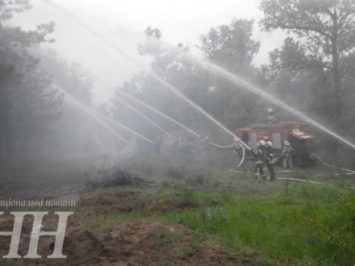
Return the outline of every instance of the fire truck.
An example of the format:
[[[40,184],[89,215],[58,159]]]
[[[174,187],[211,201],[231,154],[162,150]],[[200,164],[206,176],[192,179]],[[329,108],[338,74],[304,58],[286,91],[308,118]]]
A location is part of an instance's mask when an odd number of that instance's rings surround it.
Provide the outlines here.
[[[281,122],[258,124],[253,124],[247,127],[237,129],[236,132],[237,136],[245,143],[247,143],[254,151],[257,147],[257,144],[259,140],[270,141],[274,144],[273,145],[275,156],[281,158],[283,149],[286,141],[289,142],[293,149],[292,157],[294,165],[300,167],[308,167],[316,165],[316,159],[313,155],[315,137],[307,128],[307,124],[300,122],[288,122]],[[246,151],[246,160],[254,160],[252,151]],[[282,162],[282,160],[278,160],[278,164]]]

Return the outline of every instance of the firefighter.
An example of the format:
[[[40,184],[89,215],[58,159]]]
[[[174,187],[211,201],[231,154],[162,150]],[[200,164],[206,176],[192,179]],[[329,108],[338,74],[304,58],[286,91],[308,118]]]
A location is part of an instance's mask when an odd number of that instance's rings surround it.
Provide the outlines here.
[[[260,140],[257,145],[257,148],[255,152],[254,150],[255,162],[255,178],[258,179],[261,177],[264,180],[266,180],[266,175],[265,177],[263,169],[264,161],[264,155],[265,145],[265,141],[261,140]]]
[[[231,146],[233,151],[234,159],[235,163],[238,164],[238,163],[241,159],[243,155],[242,148],[240,141],[237,137],[234,137],[232,146]]]
[[[293,167],[292,156],[293,148],[287,140],[284,141],[284,146],[282,150],[283,166],[284,168],[291,169]]]
[[[240,141],[238,138],[234,137],[233,141],[234,139],[234,141],[232,145],[233,152],[235,156],[235,157],[240,156],[241,156],[242,149]]]
[[[276,162],[277,159],[275,157],[271,141],[267,141],[265,146],[265,150],[264,154],[265,162],[269,172],[271,182],[275,180],[275,173],[274,166]]]

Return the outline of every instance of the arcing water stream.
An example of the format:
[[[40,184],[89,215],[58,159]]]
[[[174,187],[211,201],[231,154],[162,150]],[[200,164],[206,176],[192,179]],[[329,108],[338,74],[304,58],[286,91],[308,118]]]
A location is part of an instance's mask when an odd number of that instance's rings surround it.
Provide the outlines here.
[[[125,139],[119,134],[105,123],[101,120],[102,119],[108,121],[111,123],[115,124],[136,136],[150,143],[151,144],[153,144],[153,141],[145,137],[139,133],[117,121],[102,114],[93,110],[80,102],[73,97],[69,94],[62,88],[60,86],[56,85],[57,88],[67,96],[66,99],[79,108],[93,119],[103,126],[121,140],[126,143],[128,143],[129,142]],[[99,116],[101,119],[98,119]]]
[[[157,109],[150,105],[126,93],[121,90],[117,90],[116,92],[129,99],[150,110],[162,117],[179,126],[180,127],[185,129],[197,137],[201,137],[199,134],[190,128],[186,126],[169,116],[163,113]],[[96,79],[100,81],[100,83],[101,83],[110,88],[115,86],[113,86],[108,84],[104,81],[98,78]]]
[[[54,84],[54,86],[67,96],[67,100],[77,107],[85,113],[92,119],[103,126],[117,137],[127,144],[129,142],[125,139],[107,124],[98,118],[99,117],[103,119],[112,124],[112,123],[115,124],[136,136],[150,143],[154,143],[153,142],[132,129],[107,116],[106,116],[92,108],[88,106],[83,104],[79,101],[77,100],[71,95],[63,88],[57,84]],[[30,52],[35,53],[40,53],[42,57],[46,57],[49,55],[48,54],[41,52],[37,49],[34,50]]]
[[[236,85],[245,88],[256,95],[260,96],[279,107],[298,117],[304,121],[310,124],[335,138],[341,142],[354,149],[355,149],[355,145],[348,140],[314,120],[308,116],[304,114],[292,107],[283,102],[279,99],[266,92],[255,86],[247,82],[239,77],[216,65],[210,62],[205,61],[191,55],[186,55],[192,60],[199,63],[203,68],[209,69],[227,78],[231,81]]]
[[[181,51],[189,59],[199,63],[203,67],[221,75],[222,76],[228,79],[238,86],[241,86],[251,92],[265,99],[298,117],[324,132],[332,136],[343,143],[352,148],[355,149],[355,145],[338,134],[327,128],[321,124],[275,97],[262,90],[224,69],[212,63],[182,51]],[[239,140],[244,147],[251,149],[248,145],[242,142],[237,136],[215,119],[207,112],[188,98],[177,89],[153,72],[122,51],[114,44],[83,23],[77,18],[69,12],[49,0],[45,1],[64,13],[79,24],[88,31],[113,49],[121,54],[136,65],[145,70],[158,80],[165,86],[188,103],[193,107],[200,112],[230,135]],[[174,47],[173,49],[178,49]]]
[[[200,135],[191,129],[184,125],[167,115],[161,112],[155,108],[149,105],[134,97],[120,90],[117,91],[117,92],[122,95],[136,102],[150,110],[163,117],[177,125],[185,129],[193,134],[197,137],[200,137]]]
[[[196,62],[202,67],[207,70],[211,71],[220,75],[224,77],[233,82],[236,86],[240,86],[244,88],[258,96],[260,96],[275,105],[280,107],[286,111],[298,117],[304,121],[307,122],[315,127],[328,134],[352,148],[355,149],[355,145],[348,140],[331,130],[327,128],[318,122],[285,103],[279,99],[244,80],[236,75],[211,62],[197,57],[176,47],[174,47],[161,41],[157,39],[152,39],[152,45],[164,45],[164,47],[174,51],[178,51],[179,54],[183,54],[186,58],[194,62]]]
[[[81,109],[84,112],[88,115],[94,120],[105,128],[115,136],[125,143],[127,143],[129,142],[118,133],[110,127],[100,119],[98,119],[98,117],[85,107],[85,108],[83,107],[81,103],[77,101],[67,93],[64,94],[68,97],[65,98],[74,105]],[[63,92],[63,91],[65,92],[64,90],[60,90]]]
[[[128,108],[145,119],[145,120],[149,122],[158,129],[162,132],[168,134],[168,132],[161,127],[156,123],[153,121],[148,117],[142,113],[134,107],[120,98],[121,97],[116,97],[116,99]]]
[[[68,11],[49,0],[45,0],[45,2],[50,4],[54,7],[62,12],[80,25],[93,35],[99,39],[104,43],[125,57],[132,62],[137,66],[144,70],[155,78],[166,87],[170,89],[173,92],[184,100],[194,108],[205,116],[211,121],[222,129],[234,138],[238,139],[243,146],[249,150],[252,150],[248,145],[241,140],[231,131],[214,118],[206,111],[188,98],[177,89],[149,69],[144,66],[118,48],[114,43],[107,39],[103,36],[99,34],[77,18]]]

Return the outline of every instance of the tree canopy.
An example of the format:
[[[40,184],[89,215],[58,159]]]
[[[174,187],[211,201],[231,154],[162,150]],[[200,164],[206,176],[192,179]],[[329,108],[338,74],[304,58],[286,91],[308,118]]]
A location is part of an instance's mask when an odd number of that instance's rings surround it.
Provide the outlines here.
[[[24,31],[17,27],[5,26],[1,21],[11,18],[13,14],[30,8],[29,1],[0,1],[0,56],[1,60],[0,65],[0,146],[0,156],[2,160],[9,160],[19,154],[23,154],[25,149],[33,144],[43,130],[61,115],[61,103],[63,98],[61,94],[52,86],[49,78],[38,65],[38,60],[28,53],[27,48],[51,40],[46,37],[53,31],[54,23],[39,25],[36,30],[30,31]]]
[[[255,107],[259,105],[260,101],[221,77],[204,69],[197,63],[183,55],[190,52],[189,48],[180,43],[173,49],[167,47],[161,40],[163,36],[159,29],[148,27],[145,33],[147,38],[146,42],[139,45],[139,52],[143,55],[150,55],[152,59],[151,67],[154,72],[208,112],[214,117],[233,131],[239,126],[243,126],[250,120],[262,115],[263,111]],[[201,43],[199,48],[207,59],[241,76],[258,81],[258,69],[252,65],[252,61],[259,48],[259,43],[252,38],[254,21],[238,20],[234,18],[229,25],[222,25],[212,29],[206,34],[201,36]],[[224,134],[218,129],[214,128],[211,122],[173,94],[158,81],[147,74],[140,74],[118,88],[155,107],[161,111],[200,133],[219,138]],[[113,99],[112,104],[118,116],[136,128],[140,127],[130,118],[129,111],[124,108],[120,102]],[[177,129],[175,125],[161,121],[167,130]],[[141,128],[148,126],[140,121]]]
[[[295,35],[292,35],[298,39],[296,41],[291,38],[286,39],[283,49],[274,51],[271,55],[272,66],[274,70],[277,64],[279,69],[297,71],[299,72],[307,69],[318,77],[318,84],[313,88],[315,97],[317,97],[321,100],[328,99],[325,101],[312,102],[319,106],[319,110],[327,112],[328,123],[335,127],[344,124],[345,113],[349,110],[347,106],[347,101],[350,91],[346,84],[347,73],[350,69],[346,67],[347,58],[351,57],[355,50],[355,9],[351,0],[262,0],[260,6],[266,17],[261,22],[263,29],[268,31],[279,28]],[[338,146],[334,141],[330,141],[328,154],[336,154]]]

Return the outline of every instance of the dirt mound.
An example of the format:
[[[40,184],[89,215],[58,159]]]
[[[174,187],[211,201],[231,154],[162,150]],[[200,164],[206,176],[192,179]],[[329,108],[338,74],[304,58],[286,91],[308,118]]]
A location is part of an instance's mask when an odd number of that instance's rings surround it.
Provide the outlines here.
[[[54,237],[41,237],[39,242],[38,253],[44,259],[0,259],[0,265],[24,265],[28,266],[39,265],[59,266],[64,265],[107,265],[124,266],[133,265],[216,265],[256,265],[246,261],[241,261],[236,255],[222,247],[216,241],[209,241],[197,238],[191,231],[182,225],[165,223],[147,223],[139,222],[119,224],[113,226],[111,232],[104,234],[94,230],[86,228],[83,224],[75,221],[69,221],[67,227],[66,236],[63,249],[63,254],[67,255],[67,259],[45,259],[49,255],[53,253]],[[28,236],[31,231],[31,226],[26,226],[23,230],[18,254],[23,255],[27,254],[28,248]],[[0,237],[0,253],[1,257],[7,254],[9,249],[10,241],[9,237]],[[7,217],[0,220],[0,224],[1,230],[11,230],[13,221]],[[55,219],[47,218],[44,222],[44,231],[56,224]]]
[[[82,197],[80,201],[80,206],[94,208],[100,213],[116,211],[117,212],[125,212],[138,211],[142,214],[153,214],[151,213],[162,214],[172,211],[176,211],[195,208],[199,206],[198,202],[192,198],[184,197],[177,194],[172,194],[153,197],[140,191],[119,191],[106,191],[97,196],[89,198]]]

